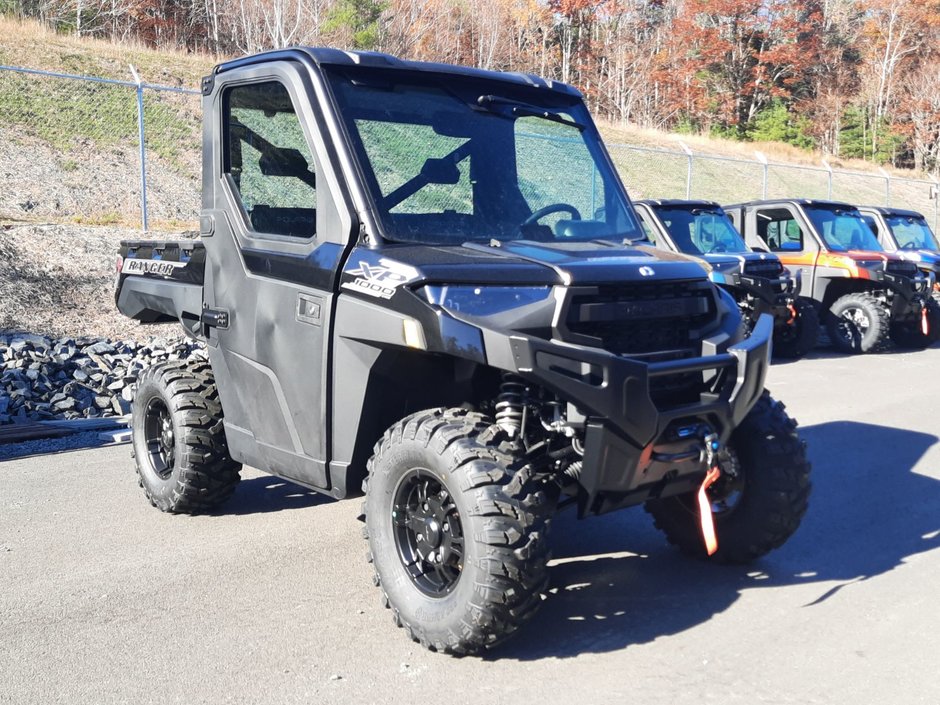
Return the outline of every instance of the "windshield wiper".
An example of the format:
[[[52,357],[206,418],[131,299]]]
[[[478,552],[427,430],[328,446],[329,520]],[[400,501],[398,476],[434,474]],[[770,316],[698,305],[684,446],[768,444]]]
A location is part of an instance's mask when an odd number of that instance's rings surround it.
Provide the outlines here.
[[[523,102],[492,95],[481,95],[476,101],[479,106],[495,114],[500,114],[497,109],[500,105],[509,108],[512,116],[527,116],[536,117],[576,128],[580,131],[587,129],[585,125],[557,113],[538,106]]]

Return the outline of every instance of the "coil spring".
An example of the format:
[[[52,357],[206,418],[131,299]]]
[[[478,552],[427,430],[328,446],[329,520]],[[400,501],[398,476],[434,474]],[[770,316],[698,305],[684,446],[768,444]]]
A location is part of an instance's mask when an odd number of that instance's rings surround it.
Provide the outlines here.
[[[521,433],[525,408],[525,399],[526,387],[523,379],[516,374],[506,373],[503,378],[495,406],[495,416],[496,424],[502,428],[512,437]]]
[[[566,476],[575,481],[579,481],[583,466],[583,461],[579,460],[568,465],[564,472]]]

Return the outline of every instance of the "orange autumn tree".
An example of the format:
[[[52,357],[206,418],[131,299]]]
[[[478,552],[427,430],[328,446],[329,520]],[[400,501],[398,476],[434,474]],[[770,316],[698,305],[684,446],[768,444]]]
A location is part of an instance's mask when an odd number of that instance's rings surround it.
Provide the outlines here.
[[[684,114],[692,127],[733,131],[743,137],[759,111],[776,98],[788,100],[796,96],[806,80],[806,73],[814,64],[818,51],[818,28],[822,16],[815,1],[801,0],[687,0],[674,22],[675,38],[665,53],[657,76],[665,85],[669,95],[666,107]]]

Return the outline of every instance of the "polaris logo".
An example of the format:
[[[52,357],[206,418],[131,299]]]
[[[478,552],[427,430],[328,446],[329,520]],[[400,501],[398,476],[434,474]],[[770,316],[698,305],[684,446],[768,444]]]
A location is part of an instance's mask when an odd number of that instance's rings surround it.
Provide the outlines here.
[[[638,271],[641,276],[648,277],[655,275],[655,272],[651,267],[647,266],[641,266]]]

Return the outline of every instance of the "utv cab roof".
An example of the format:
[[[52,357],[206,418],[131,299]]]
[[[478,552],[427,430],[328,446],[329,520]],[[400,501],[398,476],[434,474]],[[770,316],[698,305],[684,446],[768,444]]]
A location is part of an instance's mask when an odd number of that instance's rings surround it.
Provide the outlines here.
[[[693,209],[694,208],[721,208],[721,205],[714,201],[700,200],[672,199],[641,199],[634,203],[648,205],[654,207],[667,207]]]
[[[332,48],[316,47],[291,47],[261,53],[224,62],[214,67],[213,75],[244,67],[282,60],[291,60],[303,62],[311,62],[318,67],[328,65],[334,66],[367,67],[379,69],[393,69],[449,75],[457,75],[480,79],[501,81],[514,84],[559,92],[571,96],[582,97],[581,92],[569,84],[539,77],[532,74],[493,71],[440,63],[404,60],[385,53],[364,51],[346,51]],[[203,79],[203,92],[211,91],[212,76]]]
[[[726,205],[722,206],[726,209],[742,207],[767,206],[775,204],[794,204],[804,206],[815,206],[845,208],[857,209],[855,205],[850,203],[832,200],[820,199],[792,198],[779,198],[775,199],[761,199]]]
[[[858,208],[877,212],[885,216],[894,216],[918,218],[925,218],[922,213],[912,210],[893,207],[875,206],[865,205]]]

